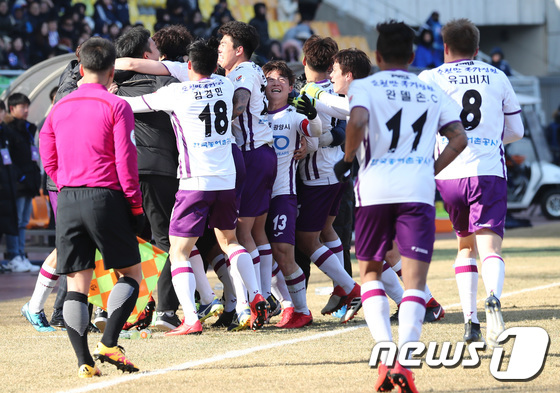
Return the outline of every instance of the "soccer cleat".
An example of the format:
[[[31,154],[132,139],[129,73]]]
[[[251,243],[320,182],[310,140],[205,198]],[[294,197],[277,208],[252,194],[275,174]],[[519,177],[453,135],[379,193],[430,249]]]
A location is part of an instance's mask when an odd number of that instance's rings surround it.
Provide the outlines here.
[[[487,325],[486,330],[486,340],[489,346],[493,348],[499,347],[498,338],[501,333],[505,330],[505,326],[502,315],[500,301],[491,293],[489,297],[486,299],[485,303],[486,321]]]
[[[228,331],[240,331],[248,328],[250,324],[251,320],[251,312],[249,308],[242,310],[241,314],[236,315],[232,322],[228,327]]]
[[[51,318],[50,323],[51,326],[56,327],[65,328],[65,326],[63,318],[62,309],[58,309],[56,307],[53,311]]]
[[[137,320],[133,323],[127,322],[124,325],[122,330],[129,330],[134,327],[135,327],[139,330],[145,329],[149,327],[152,321],[153,315],[155,308],[156,303],[152,296],[150,296],[149,300],[145,308],[142,312],[138,314]]]
[[[414,379],[412,371],[403,367],[397,362],[393,369],[389,370],[388,375],[393,385],[398,388],[398,393],[418,393],[414,383]]]
[[[159,330],[166,332],[175,329],[181,325],[181,321],[174,311],[163,311],[161,312],[157,311],[156,316],[155,327]]]
[[[294,307],[288,307],[283,310],[281,318],[281,321],[275,325],[276,327],[283,328],[285,324],[287,324],[290,320],[295,312]]]
[[[289,329],[293,329],[302,328],[306,326],[311,325],[313,321],[313,318],[310,310],[308,315],[298,312],[293,312],[292,317],[280,328]]]
[[[463,339],[467,344],[469,344],[473,342],[478,342],[483,341],[482,334],[480,328],[480,324],[478,323],[473,323],[469,318],[469,320],[465,325],[465,331]]]
[[[394,386],[389,376],[390,371],[385,364],[380,363],[378,367],[378,378],[374,386],[374,390],[377,392],[388,392],[393,390]]]
[[[49,332],[57,330],[50,326],[45,315],[44,311],[42,310],[38,313],[31,313],[29,310],[29,303],[26,303],[21,309],[21,313],[31,324],[38,332]]]
[[[349,305],[347,305],[347,310],[344,315],[340,318],[340,323],[344,324],[346,323],[355,317],[356,313],[361,309],[362,305],[361,296],[359,297],[353,297]]]
[[[267,316],[267,323],[270,323],[270,319],[275,316],[280,315],[282,311],[282,307],[281,303],[277,301],[275,297],[271,294],[267,299],[268,306],[267,307],[268,311]]]
[[[445,311],[441,305],[432,297],[426,305],[426,310],[425,315],[424,322],[434,322],[444,318],[445,312]]]
[[[399,314],[399,309],[398,307],[394,314],[393,313],[390,317],[390,323],[393,324],[398,324]]]
[[[187,335],[191,334],[193,335],[197,335],[202,333],[202,325],[200,321],[198,320],[192,325],[190,325],[186,324],[184,318],[181,324],[181,325],[174,329],[167,332],[163,334],[166,336]]]
[[[99,307],[97,307],[94,313],[94,320],[93,322],[98,329],[103,333],[107,323],[107,319],[108,315],[106,311]]]
[[[251,315],[250,320],[250,325],[249,325],[252,330],[256,330],[262,328],[267,318],[266,302],[261,294],[257,294],[254,298],[250,303],[250,311]]]
[[[233,310],[229,312],[225,311],[221,314],[216,322],[211,325],[213,327],[228,327],[232,324],[235,314],[235,310]]]
[[[224,307],[223,305],[217,297],[215,297],[210,304],[206,305],[200,305],[198,309],[198,317],[201,323],[207,319],[213,316],[217,316],[223,313]]]
[[[94,365],[93,367],[86,364],[83,364],[79,369],[78,373],[78,377],[81,378],[91,378],[95,376],[100,376],[102,375],[100,370]]]
[[[327,303],[321,311],[321,315],[331,314],[339,310],[343,306],[346,299],[346,295],[344,291],[339,285],[335,286]]]
[[[93,354],[93,358],[100,361],[102,363],[107,362],[116,366],[120,370],[130,372],[136,372],[140,370],[131,362],[125,356],[123,347],[118,345],[113,347],[107,347],[99,341]]]

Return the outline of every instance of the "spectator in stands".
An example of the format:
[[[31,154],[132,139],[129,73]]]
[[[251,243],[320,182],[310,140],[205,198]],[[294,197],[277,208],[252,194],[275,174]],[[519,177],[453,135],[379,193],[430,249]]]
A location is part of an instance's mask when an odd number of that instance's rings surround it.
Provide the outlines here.
[[[213,29],[217,26],[221,26],[224,19],[222,18],[225,14],[229,17],[229,21],[235,20],[231,12],[228,8],[227,0],[220,0],[214,7],[214,9],[210,17],[210,28]],[[211,35],[216,36],[215,33]]]
[[[58,20],[55,18],[48,20],[48,39],[49,45],[53,48],[54,48],[58,45],[60,37],[59,38],[58,27]]]
[[[267,57],[268,60],[284,60],[284,57],[282,45],[279,41],[275,40],[271,40],[269,45],[269,49]]]
[[[41,0],[40,5],[40,13],[42,18],[47,21],[58,17],[58,15],[51,0]]]
[[[0,35],[5,37],[9,37],[13,33],[15,22],[14,18],[10,11],[8,1],[6,0],[0,0]]]
[[[116,17],[121,24],[120,28],[130,25],[130,16],[129,11],[128,0],[116,0],[115,4],[114,5]]]
[[[206,38],[209,34],[208,30],[209,26],[203,19],[201,11],[197,9],[191,15],[187,24],[187,28],[192,35],[196,38]]]
[[[78,36],[82,33],[83,28],[82,27],[84,23],[89,25],[91,31],[94,29],[95,25],[93,20],[90,16],[86,15],[86,4],[79,2],[75,3],[72,9],[72,17],[74,21],[76,29],[78,30]]]
[[[431,15],[426,22],[426,25],[431,29],[434,38],[433,47],[435,51],[436,57],[436,62],[435,66],[439,66],[439,65],[443,64],[444,55],[443,57],[444,51],[443,38],[441,32],[442,26],[439,20],[439,12],[434,11]]]
[[[117,19],[116,10],[112,0],[97,0],[94,7],[94,21],[95,25],[94,32],[99,35],[103,36],[104,25],[108,26],[112,23],[117,23],[121,28],[122,26],[121,22]]]
[[[77,41],[78,33],[71,13],[63,15],[59,20],[58,29],[59,36],[59,40],[62,38],[68,38],[72,44]]]
[[[264,64],[267,60],[269,49],[270,41],[268,27],[268,22],[266,18],[266,14],[267,10],[266,5],[267,4],[260,2],[254,4],[254,17],[249,21],[249,25],[254,26],[259,36],[259,46],[255,49],[255,54],[260,57]]]
[[[168,3],[167,8],[170,14],[170,24],[172,25],[176,24],[185,25],[186,23],[185,14],[183,6],[180,2],[176,1],[170,2],[172,1],[168,1]]]
[[[10,69],[19,70],[25,70],[29,68],[30,63],[29,61],[28,48],[26,48],[24,39],[20,36],[15,36],[12,41],[12,46],[11,50],[8,54],[8,61]]]
[[[21,2],[16,2],[13,7],[13,15],[14,19],[13,34],[16,34],[25,37],[30,33],[30,26],[28,26],[28,21],[26,13],[26,4]]]
[[[29,49],[30,55],[30,64],[33,65],[38,63],[48,58],[52,52],[52,48],[49,44],[48,34],[49,36],[48,24],[45,20],[40,26],[33,34],[30,38],[30,45]]]
[[[491,56],[491,65],[499,69],[504,72],[507,76],[511,76],[512,72],[508,62],[504,59],[504,55],[500,47],[496,47],[492,49]]]
[[[434,39],[432,31],[430,29],[422,28],[420,34],[419,39],[417,45],[414,59],[411,65],[418,68],[435,68],[437,61],[436,52],[433,47],[433,43]]]
[[[210,35],[211,37],[215,37],[217,38],[219,34],[218,32],[221,27],[222,26],[231,21],[233,21],[233,17],[232,17],[231,13],[227,12],[226,13],[222,13],[219,22],[219,24],[215,26],[212,30]]]
[[[304,42],[313,35],[315,34],[311,26],[311,20],[308,15],[302,16],[301,21],[295,26],[286,31],[283,38],[282,43],[284,55],[284,59],[286,62],[290,62],[294,61],[299,62]]]
[[[171,18],[170,11],[167,9],[163,8],[160,8],[156,9],[156,22],[154,26],[154,29],[156,32],[167,26],[171,26]]]
[[[298,0],[298,10],[302,20],[307,20],[311,21],[314,20],[318,9],[322,2],[322,0]]]
[[[8,50],[12,47],[11,46],[9,42],[9,38],[4,36],[0,35],[0,69],[5,69],[9,68],[7,58],[8,60],[7,53],[8,53],[7,48]]]
[[[282,21],[295,22],[296,14],[298,10],[298,0],[278,0],[277,7],[277,20]]]
[[[553,121],[546,127],[545,133],[549,146],[553,155],[553,160],[555,164],[560,165],[560,105],[553,114]]]
[[[33,1],[29,3],[27,16],[29,25],[31,26],[32,33],[36,32],[37,30],[41,28],[41,24],[47,20],[41,14],[40,9],[40,5],[38,1]]]
[[[112,41],[113,43],[119,37],[121,33],[121,29],[117,23],[116,22],[111,24],[110,24],[108,28],[108,39]]]

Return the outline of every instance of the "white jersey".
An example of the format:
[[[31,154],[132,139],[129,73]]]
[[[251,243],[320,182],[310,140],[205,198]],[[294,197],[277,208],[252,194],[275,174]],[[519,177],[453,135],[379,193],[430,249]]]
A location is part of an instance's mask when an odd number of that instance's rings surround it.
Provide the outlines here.
[[[516,96],[507,76],[500,70],[484,62],[473,60],[465,60],[458,62],[446,63],[435,69],[422,72],[419,77],[423,81],[436,84],[462,107],[461,119],[468,138],[468,145],[456,159],[438,174],[437,179],[456,179],[476,176],[491,175],[506,178],[506,171],[503,142],[504,130],[504,116],[518,114],[521,110]],[[438,135],[436,155],[440,153],[448,142],[447,138]]]
[[[163,60],[165,61],[160,62],[166,67],[170,74],[181,82],[189,81],[188,70],[188,63],[184,63],[176,61]]]
[[[460,121],[459,116],[460,108],[438,88],[420,81],[416,75],[400,70],[382,71],[366,78],[353,81],[349,89],[350,109],[363,106],[369,113],[369,121],[366,135],[357,152],[357,157],[360,167],[355,185],[356,201],[357,206],[365,206],[398,203],[424,203],[433,205],[435,197],[434,162],[434,149],[437,131],[449,124]]]
[[[178,176],[180,180],[179,190],[198,190],[209,191],[235,189],[236,174],[231,145],[232,141],[231,121],[233,109],[233,86],[227,78],[213,74],[210,78],[194,81],[171,84],[161,88],[154,93],[138,97],[125,98],[135,112],[155,111],[160,110],[170,113],[171,120],[175,131],[179,156]]]
[[[324,146],[309,154],[299,163],[299,175],[305,185],[314,186],[335,184],[339,182],[334,174],[333,167],[344,155],[340,146],[331,147],[329,146]],[[322,124],[323,133],[329,132],[336,123],[337,119],[324,112],[317,112]],[[315,83],[328,94],[335,94],[332,83],[328,80]]]
[[[294,157],[294,151],[300,148],[300,144],[301,139],[310,133],[306,130],[309,126],[309,121],[304,115],[297,113],[294,107],[288,105],[280,110],[268,113],[269,125],[273,132],[274,142],[274,148],[278,159],[277,173],[272,192],[272,198],[278,195],[296,195],[296,183],[295,185],[297,163]]]
[[[263,145],[267,144],[272,145],[273,141],[272,132],[268,124],[267,110],[268,102],[265,95],[265,90],[267,82],[261,68],[253,62],[243,62],[226,76],[233,83],[235,90],[240,89],[244,89],[250,92],[250,99],[246,111],[237,117],[233,123],[233,134],[237,144],[242,151],[254,150]]]

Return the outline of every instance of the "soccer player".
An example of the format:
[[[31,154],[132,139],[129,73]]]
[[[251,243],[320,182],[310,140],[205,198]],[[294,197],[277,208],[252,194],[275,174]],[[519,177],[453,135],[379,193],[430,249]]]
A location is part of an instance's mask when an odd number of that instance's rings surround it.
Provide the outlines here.
[[[142,277],[138,244],[134,232],[143,222],[142,198],[138,178],[137,154],[134,142],[134,117],[129,105],[106,90],[113,80],[116,52],[112,42],[95,36],[82,44],[80,71],[83,76],[80,87],[62,99],[53,107],[40,133],[40,149],[45,170],[60,190],[58,198],[56,245],[58,255],[57,274],[66,274],[68,291],[63,308],[63,315],[69,338],[78,359],[79,377],[86,378],[100,375],[93,358],[111,363],[123,371],[135,372],[139,369],[126,358],[121,347],[117,343],[120,331],[135,306]],[[100,250],[106,269],[114,269],[118,279],[108,298],[108,316],[107,325],[92,357],[87,342],[88,313],[87,296],[95,265],[95,248]]]
[[[169,336],[202,333],[202,326],[198,318],[194,297],[195,279],[189,257],[198,238],[203,235],[207,217],[209,227],[215,228],[216,236],[223,252],[227,254],[232,268],[238,270],[247,266],[252,270],[251,259],[246,250],[238,244],[235,232],[237,219],[237,210],[235,194],[236,173],[231,146],[231,129],[233,86],[227,78],[213,74],[217,67],[217,51],[199,39],[188,48],[189,81],[160,88],[157,92],[139,97],[126,98],[135,112],[162,110],[169,111],[175,128],[179,153],[179,164],[180,182],[169,230],[170,242],[170,257],[173,283],[184,312],[184,319],[179,327],[165,334]],[[266,303],[254,281],[244,283],[249,290],[250,312],[250,326],[254,329],[262,328],[266,317]]]
[[[320,148],[309,154],[300,163],[298,168],[301,183],[298,187],[298,195],[299,213],[296,224],[296,247],[333,281],[334,291],[320,314],[330,314],[337,311],[346,305],[349,309],[340,322],[344,323],[353,318],[361,306],[360,295],[360,287],[344,269],[341,242],[332,225],[337,213],[345,184],[339,182],[333,172],[333,166],[343,155],[340,146],[325,145],[320,142]],[[324,38],[314,35],[305,42],[303,63],[305,75],[309,85],[314,83],[326,92],[334,93],[329,77],[333,56],[339,51],[335,41],[329,37]],[[323,129],[323,135],[328,134],[336,119],[324,112],[318,111]],[[306,94],[306,86],[302,89],[301,94]],[[339,256],[331,250],[340,250]]]
[[[273,257],[280,267],[286,282],[293,305],[284,309],[281,321],[275,326],[285,328],[300,328],[312,323],[313,319],[310,311],[307,306],[305,276],[302,270],[295,262],[294,256],[295,234],[295,226],[297,214],[296,178],[297,162],[293,153],[300,147],[301,139],[307,137],[318,137],[322,131],[321,122],[310,99],[306,96],[297,109],[288,104],[288,97],[292,90],[295,77],[292,71],[284,61],[270,61],[263,66],[263,71],[267,79],[266,94],[268,101],[268,117],[274,137],[274,146],[278,160],[278,173],[274,183],[267,222],[267,231],[271,244]]]
[[[407,72],[408,65],[412,62],[414,33],[405,23],[392,21],[377,25],[378,34],[376,60],[381,71],[366,78],[353,81],[348,92],[350,99],[350,117],[346,132],[346,148],[344,158],[335,165],[335,172],[340,179],[344,179],[356,156],[361,167],[354,187],[356,196],[356,256],[359,262],[362,283],[361,292],[365,318],[375,342],[392,341],[388,301],[381,278],[383,270],[383,259],[395,238],[402,256],[402,271],[405,288],[399,314],[399,349],[404,343],[419,340],[425,312],[424,290],[435,237],[435,184],[434,175],[452,161],[466,145],[466,137],[459,119],[459,107],[440,90],[420,81],[414,74]],[[375,391],[388,391],[397,386],[399,391],[416,392],[411,371],[396,363],[393,368],[388,369],[386,354],[378,368],[379,377],[375,386]],[[450,141],[434,163],[433,155],[437,130]],[[371,186],[382,183],[383,187]]]
[[[497,337],[505,328],[501,311],[500,297],[502,293],[505,274],[505,266],[501,252],[507,206],[506,168],[504,154],[504,144],[520,139],[524,131],[520,114],[521,109],[510,82],[503,72],[487,64],[473,59],[478,52],[479,31],[473,23],[466,19],[457,19],[446,24],[442,31],[444,39],[444,64],[433,70],[423,72],[419,77],[424,81],[436,84],[461,106],[461,120],[468,136],[468,146],[457,159],[436,177],[437,186],[458,238],[458,252],[454,267],[465,323],[464,341],[469,342],[482,340],[476,305],[478,274],[476,255],[478,251],[482,266],[482,276],[487,296],[485,304],[487,329],[487,343],[491,346],[497,346]],[[437,153],[441,152],[448,141],[441,135],[437,140]]]
[[[272,132],[268,124],[266,99],[265,95],[266,79],[260,67],[249,60],[259,42],[258,34],[253,26],[237,21],[231,21],[220,27],[219,32],[222,36],[218,50],[219,54],[218,64],[225,70],[226,76],[235,86],[233,118],[233,134],[244,158],[246,173],[239,209],[238,235],[240,243],[251,253],[257,280],[264,296],[269,298],[272,273],[272,251],[265,230],[265,226],[273,186],[277,169],[277,157],[272,145],[273,141]],[[246,290],[235,285],[236,291],[238,316],[245,306]],[[233,276],[236,285],[240,281]]]

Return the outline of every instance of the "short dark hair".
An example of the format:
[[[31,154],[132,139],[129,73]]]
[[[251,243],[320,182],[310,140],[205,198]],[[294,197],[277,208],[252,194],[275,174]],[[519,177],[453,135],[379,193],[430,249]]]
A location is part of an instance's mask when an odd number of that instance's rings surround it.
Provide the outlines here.
[[[479,46],[480,34],[479,29],[470,20],[463,18],[459,19],[453,20],[444,25],[441,31],[444,43],[448,46],[451,51],[456,54],[465,56],[470,58],[474,56]]]
[[[161,55],[166,59],[172,61],[182,60],[182,57],[186,55],[188,46],[192,43],[193,37],[184,25],[170,25],[158,30],[152,37]]]
[[[293,86],[295,82],[295,76],[293,72],[286,62],[282,60],[272,60],[263,65],[262,69],[265,76],[269,73],[273,71],[278,71],[281,76],[288,78],[289,84],[291,86]]]
[[[149,41],[151,35],[148,30],[141,26],[134,26],[115,40],[115,48],[117,57],[122,57],[143,58],[144,52],[151,52]]]
[[[80,51],[80,58],[82,66],[86,69],[95,72],[107,71],[113,67],[116,59],[116,51],[112,42],[106,39],[99,37],[91,37],[82,44]]]
[[[398,22],[394,20],[388,21],[377,25],[377,30],[379,34],[377,42],[377,50],[385,62],[401,64],[407,64],[413,53],[413,43],[415,36],[414,31],[407,25],[403,22]]]
[[[354,79],[361,79],[367,77],[371,73],[372,67],[371,61],[365,52],[356,48],[350,48],[341,50],[333,56],[333,63],[338,63],[344,76],[350,72],[351,72]]]
[[[49,97],[51,102],[53,101],[55,97],[58,90],[58,86],[54,86],[56,87],[53,87],[49,93]]]
[[[11,107],[16,106],[20,104],[25,104],[30,105],[30,102],[31,103],[29,99],[25,94],[21,93],[12,93],[8,98],[7,103],[8,107]]]
[[[190,61],[195,72],[201,75],[211,75],[216,70],[218,57],[218,52],[216,47],[204,39],[200,39],[195,41],[188,47],[187,52]]]
[[[255,27],[243,22],[237,21],[230,21],[219,28],[218,33],[222,36],[230,36],[232,40],[234,49],[240,46],[244,47],[244,52],[247,58],[250,58],[255,50],[259,45],[259,35]]]
[[[3,100],[0,100],[0,110],[6,111],[6,105]]]
[[[327,72],[333,63],[332,57],[338,52],[338,44],[330,37],[326,37],[324,38],[317,35],[313,35],[308,39],[306,40],[303,46],[303,52],[308,66],[316,72]]]

